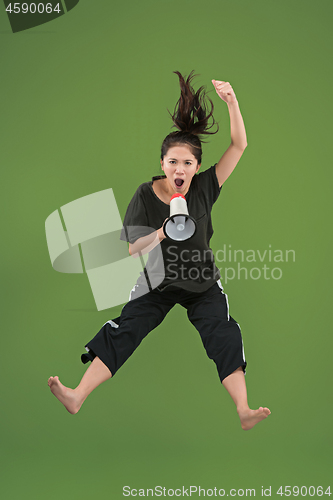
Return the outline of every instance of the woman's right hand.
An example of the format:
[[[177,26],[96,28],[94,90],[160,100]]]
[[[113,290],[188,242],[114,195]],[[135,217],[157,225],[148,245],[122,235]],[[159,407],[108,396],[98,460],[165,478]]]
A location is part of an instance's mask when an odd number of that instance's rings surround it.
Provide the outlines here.
[[[167,217],[164,221],[162,226],[157,231],[158,236],[160,241],[161,241],[166,238],[166,236],[164,232],[164,226],[166,222],[168,219]]]

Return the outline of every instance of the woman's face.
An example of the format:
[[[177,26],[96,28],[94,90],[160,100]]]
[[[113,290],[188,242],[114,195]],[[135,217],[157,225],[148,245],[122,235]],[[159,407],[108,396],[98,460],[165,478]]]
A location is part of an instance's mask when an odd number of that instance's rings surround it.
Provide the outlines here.
[[[161,162],[161,166],[166,176],[170,193],[180,193],[184,195],[186,194],[190,186],[191,181],[196,172],[199,170],[200,166],[188,146],[174,146],[169,149]]]

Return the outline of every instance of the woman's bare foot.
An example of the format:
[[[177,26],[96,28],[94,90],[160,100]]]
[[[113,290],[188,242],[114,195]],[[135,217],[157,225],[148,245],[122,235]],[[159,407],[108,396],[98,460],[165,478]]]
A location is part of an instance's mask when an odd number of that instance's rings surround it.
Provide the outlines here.
[[[240,410],[237,410],[241,422],[242,430],[249,430],[262,420],[268,417],[271,413],[269,409],[265,407],[261,407],[257,410],[252,410],[248,408]]]
[[[75,390],[65,387],[60,381],[58,376],[48,378],[48,384],[52,392],[60,402],[64,405],[68,412],[72,414],[76,414],[79,410],[83,402],[80,399],[75,391]]]

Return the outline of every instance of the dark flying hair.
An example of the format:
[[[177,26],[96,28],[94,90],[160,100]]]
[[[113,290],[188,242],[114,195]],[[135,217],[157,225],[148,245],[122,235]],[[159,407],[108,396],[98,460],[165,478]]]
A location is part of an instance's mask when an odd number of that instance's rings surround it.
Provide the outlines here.
[[[198,163],[201,164],[202,150],[200,136],[215,134],[218,130],[218,125],[215,121],[213,115],[214,106],[211,100],[207,95],[204,87],[202,86],[195,92],[191,84],[192,81],[195,76],[192,70],[186,80],[179,71],[173,72],[178,75],[181,92],[180,97],[175,106],[173,114],[170,113],[174,126],[179,130],[169,134],[163,141],[161,151],[161,158],[162,160],[170,147],[183,144],[189,146]],[[216,125],[216,131],[210,130]],[[213,122],[208,123],[211,117]]]

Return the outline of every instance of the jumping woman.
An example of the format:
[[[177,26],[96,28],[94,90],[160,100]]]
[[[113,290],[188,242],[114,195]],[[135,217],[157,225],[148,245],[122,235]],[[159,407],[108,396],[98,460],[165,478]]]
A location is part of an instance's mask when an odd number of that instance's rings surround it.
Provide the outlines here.
[[[247,431],[270,414],[270,410],[265,407],[253,410],[248,407],[245,374],[246,364],[241,333],[238,323],[230,316],[227,296],[224,292],[209,244],[213,231],[211,219],[211,209],[219,196],[222,186],[239,161],[247,145],[245,128],[236,96],[229,82],[211,80],[218,95],[227,104],[230,118],[231,143],[217,164],[200,173],[202,152],[200,136],[217,133],[211,130],[216,125],[213,115],[213,105],[202,86],[196,93],[192,87],[193,71],[186,80],[179,72],[175,72],[179,78],[181,94],[172,115],[173,124],[178,130],[169,134],[163,141],[161,151],[161,167],[164,174],[140,185],[127,208],[121,238],[129,243],[129,252],[134,258],[148,253],[148,261],[131,293],[129,302],[123,307],[120,317],[108,321],[91,341],[86,346],[87,353],[82,355],[82,362],[91,362],[78,386],[74,389],[66,388],[57,377],[49,377],[48,384],[52,392],[71,414],[77,413],[88,395],[99,385],[113,376],[139,345],[146,335],[160,324],[173,306],[178,303],[186,308],[189,319],[199,332],[208,356],[215,362],[220,379],[236,405],[242,428]],[[184,195],[190,216],[195,220],[196,230],[192,237],[183,241],[175,241],[166,236],[164,225],[170,214],[170,198],[176,194]],[[162,278],[160,271],[161,255],[163,266]]]

